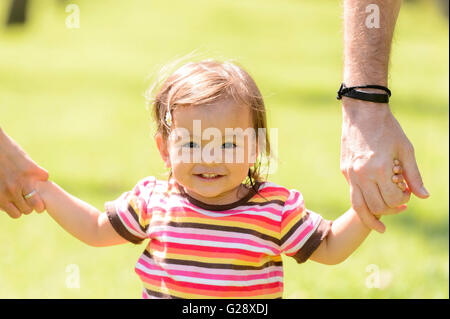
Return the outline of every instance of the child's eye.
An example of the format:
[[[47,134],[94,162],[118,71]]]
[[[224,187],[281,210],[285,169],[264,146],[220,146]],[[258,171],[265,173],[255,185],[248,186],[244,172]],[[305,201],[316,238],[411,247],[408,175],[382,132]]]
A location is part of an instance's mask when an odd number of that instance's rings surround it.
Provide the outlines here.
[[[236,148],[236,144],[231,142],[227,142],[222,144],[222,148],[226,149],[229,148]]]
[[[195,148],[199,147],[198,144],[192,141],[185,144],[181,146],[183,147],[191,148]]]

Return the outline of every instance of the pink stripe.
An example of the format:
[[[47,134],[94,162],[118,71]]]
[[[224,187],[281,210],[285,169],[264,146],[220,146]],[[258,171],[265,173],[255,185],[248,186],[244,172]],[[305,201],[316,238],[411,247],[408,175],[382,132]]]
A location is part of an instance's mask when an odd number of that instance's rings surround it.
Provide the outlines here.
[[[155,265],[152,265],[141,259],[139,263],[144,266],[148,269],[166,272],[169,276],[183,276],[195,278],[201,278],[213,280],[217,280],[240,281],[247,280],[268,279],[274,277],[282,277],[284,272],[280,271],[273,271],[269,273],[265,273],[253,275],[228,275],[212,274],[197,272],[186,271],[180,270],[174,270],[164,269]]]
[[[297,202],[298,198],[300,197],[300,193],[299,192],[295,192],[294,198],[286,200],[285,205],[285,206],[295,204],[293,203]]]
[[[136,229],[128,219],[126,215],[127,214],[123,212],[119,212],[120,215],[127,226],[129,228],[133,230],[137,233],[142,236],[141,231],[136,230]],[[133,220],[134,222],[134,219]]]
[[[278,253],[278,250],[266,245],[263,245],[254,241],[248,239],[238,238],[227,237],[207,235],[187,233],[180,233],[168,231],[160,231],[152,233],[152,237],[164,236],[165,235],[170,237],[201,240],[207,241],[235,243],[244,244],[261,248],[267,249],[271,251],[276,254]],[[232,233],[238,235],[240,233]]]
[[[288,195],[289,197],[289,190],[284,187],[268,186],[263,188],[258,192],[263,193],[276,192],[285,193],[286,198]]]
[[[290,251],[288,250],[295,246],[314,228],[314,224],[311,222],[300,234],[293,243],[292,243],[287,247],[283,250],[286,251]]]

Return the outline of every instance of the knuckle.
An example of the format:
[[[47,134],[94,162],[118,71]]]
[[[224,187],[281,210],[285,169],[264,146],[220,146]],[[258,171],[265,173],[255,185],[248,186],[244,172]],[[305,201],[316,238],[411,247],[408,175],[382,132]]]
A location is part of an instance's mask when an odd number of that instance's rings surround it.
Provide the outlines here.
[[[18,192],[18,187],[16,183],[10,183],[6,185],[5,190],[5,191],[9,196],[14,197]]]
[[[366,163],[363,163],[359,161],[355,163],[354,164],[351,168],[351,171],[358,175],[364,174],[367,170],[367,166]]]

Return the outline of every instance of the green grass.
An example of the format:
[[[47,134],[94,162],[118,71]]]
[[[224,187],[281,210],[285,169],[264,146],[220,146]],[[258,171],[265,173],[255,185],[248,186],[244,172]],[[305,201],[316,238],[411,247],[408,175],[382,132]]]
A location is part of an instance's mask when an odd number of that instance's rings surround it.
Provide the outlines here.
[[[307,207],[330,219],[335,219],[349,207],[349,190],[339,168],[341,112],[335,94],[342,75],[342,45],[341,8],[338,1],[217,1],[125,2],[116,0],[107,2],[77,1],[81,11],[81,29],[67,29],[64,23],[67,15],[56,1],[33,1],[30,13],[30,22],[24,29],[0,30],[0,124],[36,161],[49,170],[51,178],[70,192],[98,207],[129,189],[142,177],[150,175],[165,178],[165,171],[152,138],[153,133],[149,113],[145,110],[143,93],[148,83],[147,76],[166,63],[195,50],[204,56],[234,58],[248,69],[260,87],[268,107],[269,125],[279,129],[279,170],[269,179],[284,186],[299,189],[304,195]],[[388,228],[386,234],[373,233],[348,260],[338,266],[326,266],[311,262],[300,265],[285,257],[285,298],[449,298],[448,253],[449,174],[448,101],[448,23],[428,1],[415,4],[404,3],[398,22],[391,61],[390,83],[393,93],[391,107],[414,146],[424,182],[432,197],[426,200],[412,199],[406,212],[398,216],[383,219]],[[125,245],[100,249],[86,246],[69,235],[45,214],[33,214],[14,221],[2,213],[0,217],[0,298],[140,298],[141,285],[132,268],[145,246]],[[368,265],[376,265],[381,272],[382,284],[380,289],[366,287]],[[72,273],[66,272],[71,264],[79,265],[80,289],[67,289],[66,282]],[[6,14],[6,2],[0,2],[0,17]]]

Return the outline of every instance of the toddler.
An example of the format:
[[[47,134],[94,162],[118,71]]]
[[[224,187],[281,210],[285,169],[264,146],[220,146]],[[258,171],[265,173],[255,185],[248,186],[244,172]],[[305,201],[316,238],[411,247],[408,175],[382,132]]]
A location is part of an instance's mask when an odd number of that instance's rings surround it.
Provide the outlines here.
[[[301,193],[265,180],[261,171],[262,158],[270,156],[270,145],[267,132],[265,107],[260,92],[252,78],[240,67],[231,62],[206,61],[186,63],[169,76],[157,90],[152,101],[153,113],[157,126],[155,140],[162,159],[170,172],[169,180],[159,180],[152,176],[144,178],[131,190],[105,205],[104,213],[67,193],[51,181],[38,183],[30,198],[36,190],[44,201],[48,214],[69,233],[89,245],[100,247],[130,242],[136,244],[148,239],[145,250],[134,267],[143,285],[142,298],[281,298],[283,293],[283,275],[282,254],[293,257],[300,264],[309,259],[326,264],[337,264],[346,259],[362,242],[370,232],[352,208],[333,222],[323,219],[320,215],[307,209]],[[404,190],[406,186],[401,177],[401,164],[397,160],[393,164],[393,182]],[[393,214],[406,209],[406,204],[392,209]]]

